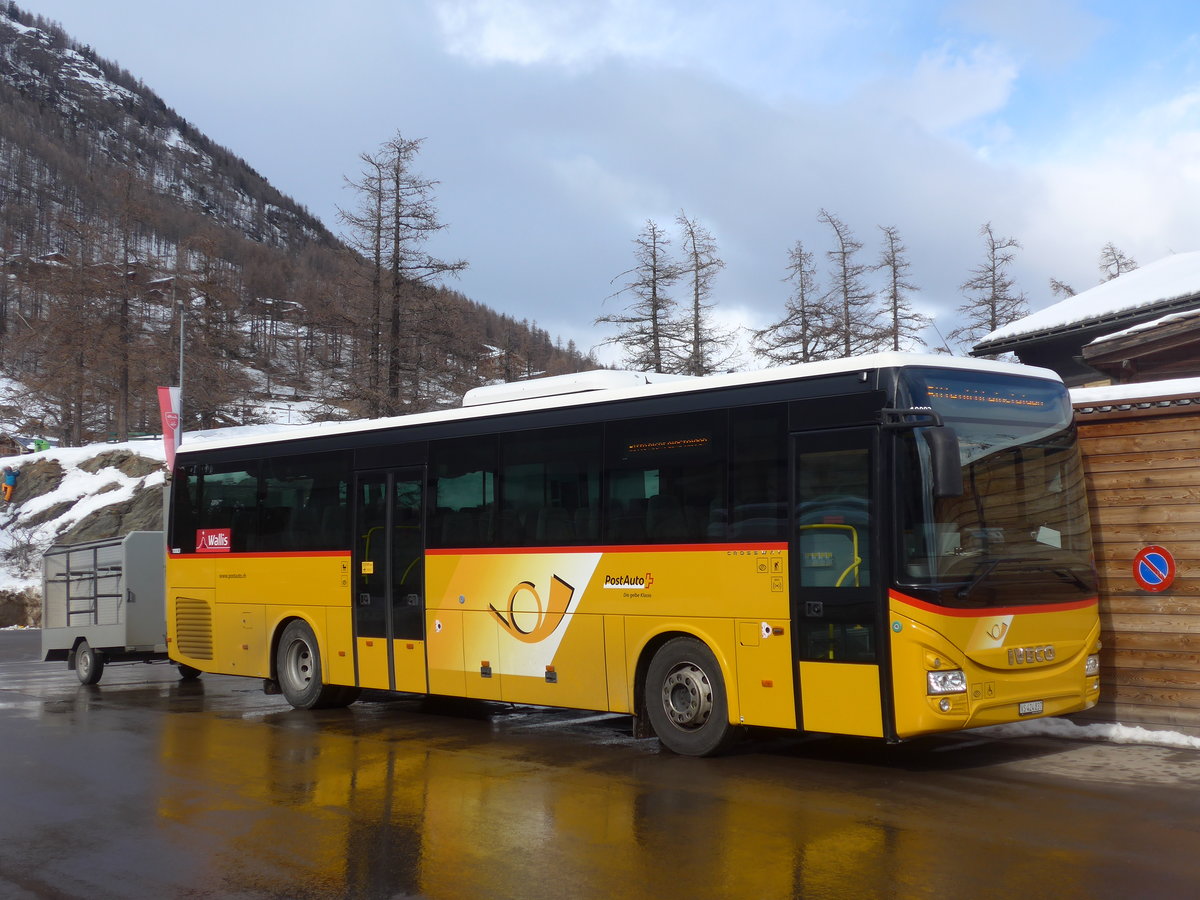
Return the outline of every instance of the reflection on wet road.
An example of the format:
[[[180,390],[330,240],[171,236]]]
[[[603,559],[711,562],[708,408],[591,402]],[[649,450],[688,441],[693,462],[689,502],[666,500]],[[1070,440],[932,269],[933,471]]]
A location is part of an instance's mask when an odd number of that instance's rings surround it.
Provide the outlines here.
[[[261,694],[256,682],[216,676],[181,684],[168,666],[110,667],[101,686],[81,687],[63,665],[0,658],[0,896],[27,897],[441,898],[906,897],[1084,897],[1191,896],[1200,880],[1199,758],[1187,752],[1037,740],[981,740],[967,735],[893,748],[861,741],[775,737],[751,742],[727,758],[708,760],[675,757],[629,737],[629,719],[584,713],[376,698],[339,711],[302,712]],[[1106,766],[1125,774],[1114,782],[1099,778]]]

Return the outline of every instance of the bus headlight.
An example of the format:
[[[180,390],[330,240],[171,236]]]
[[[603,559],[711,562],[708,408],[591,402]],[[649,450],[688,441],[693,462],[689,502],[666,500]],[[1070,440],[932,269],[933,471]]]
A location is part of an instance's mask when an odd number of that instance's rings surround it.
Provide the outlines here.
[[[1098,676],[1100,668],[1099,654],[1087,655],[1085,666],[1085,677]]]
[[[933,695],[965,693],[967,689],[965,674],[960,668],[955,670],[937,671],[927,672],[928,694]]]

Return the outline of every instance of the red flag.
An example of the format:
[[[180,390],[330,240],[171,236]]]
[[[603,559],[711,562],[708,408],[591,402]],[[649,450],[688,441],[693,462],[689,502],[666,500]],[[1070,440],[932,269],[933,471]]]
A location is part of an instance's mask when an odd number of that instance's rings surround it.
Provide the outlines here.
[[[182,425],[179,412],[180,408],[180,387],[163,387],[159,386],[158,391],[163,438],[166,457],[166,462],[168,469],[173,469],[176,450],[180,445],[182,437]]]

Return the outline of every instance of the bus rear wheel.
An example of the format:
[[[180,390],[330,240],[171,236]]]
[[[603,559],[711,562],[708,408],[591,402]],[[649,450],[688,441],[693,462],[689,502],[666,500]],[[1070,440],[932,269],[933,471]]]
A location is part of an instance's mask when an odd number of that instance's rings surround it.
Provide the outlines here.
[[[276,657],[278,682],[282,693],[289,704],[298,709],[328,708],[347,705],[357,698],[358,689],[324,684],[319,646],[311,627],[302,620],[296,619],[288,623],[281,636]]]
[[[714,654],[703,642],[691,637],[678,637],[670,640],[657,650],[649,665],[645,686],[645,710],[653,729],[665,747],[679,755],[710,756],[722,753],[736,738],[741,730],[729,723],[727,696],[719,665]]]

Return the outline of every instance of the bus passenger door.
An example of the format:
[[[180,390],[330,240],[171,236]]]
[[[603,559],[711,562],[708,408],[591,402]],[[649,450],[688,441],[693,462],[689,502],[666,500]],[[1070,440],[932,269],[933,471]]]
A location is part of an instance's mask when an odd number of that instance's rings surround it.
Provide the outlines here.
[[[424,646],[424,558],[423,503],[424,471],[418,467],[358,475],[356,490],[355,584],[354,597],[358,684],[363,687],[418,692],[427,691]]]
[[[873,499],[878,441],[877,428],[852,428],[792,435],[793,505],[790,562],[802,729],[811,731],[868,736],[884,735],[877,631],[884,580],[876,570],[877,525]]]

